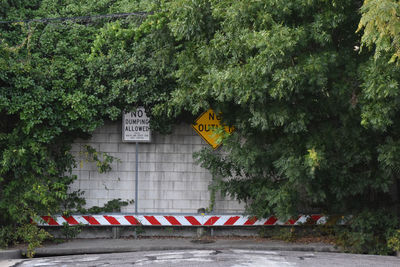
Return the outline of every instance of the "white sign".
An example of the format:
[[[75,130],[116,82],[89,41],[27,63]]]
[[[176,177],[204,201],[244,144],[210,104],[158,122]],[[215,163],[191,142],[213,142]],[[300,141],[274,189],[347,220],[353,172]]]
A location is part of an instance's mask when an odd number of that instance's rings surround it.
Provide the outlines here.
[[[147,116],[144,107],[139,107],[133,112],[123,113],[122,134],[122,138],[124,142],[151,142],[150,120]]]

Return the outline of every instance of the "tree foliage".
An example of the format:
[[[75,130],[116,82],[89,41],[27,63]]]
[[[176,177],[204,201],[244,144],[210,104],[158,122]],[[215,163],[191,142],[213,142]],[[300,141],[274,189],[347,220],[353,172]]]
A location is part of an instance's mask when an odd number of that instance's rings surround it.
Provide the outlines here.
[[[158,103],[167,101],[169,77],[163,73],[162,65],[169,66],[173,62],[161,62],[162,58],[157,53],[168,53],[174,47],[168,47],[160,51],[157,46],[163,46],[169,40],[161,38],[159,43],[151,43],[151,34],[138,44],[133,37],[146,15],[116,19],[112,18],[87,20],[41,21],[6,23],[0,25],[0,185],[0,225],[20,225],[36,215],[53,214],[60,211],[61,203],[68,199],[68,186],[76,178],[69,173],[76,164],[69,151],[73,138],[89,136],[92,131],[103,124],[105,120],[113,120],[120,119],[122,110],[129,110],[141,105],[150,109]],[[151,9],[151,4],[134,1],[89,0],[85,1],[70,0],[66,1],[36,0],[34,1],[2,1],[0,5],[0,16],[2,21],[12,21],[47,18],[61,18],[126,12],[145,11]],[[170,124],[167,120],[158,120],[154,116],[153,129],[166,132]]]
[[[360,44],[361,35],[355,32],[360,20],[359,11],[361,1],[201,1],[164,1],[157,13],[168,19],[164,22],[168,27],[165,33],[173,35],[178,48],[174,56],[177,66],[173,74],[177,83],[168,107],[170,111],[183,110],[196,114],[210,107],[222,112],[225,123],[235,126],[236,132],[224,140],[223,152],[219,154],[207,149],[197,154],[200,163],[220,179],[220,190],[248,204],[249,212],[259,216],[267,216],[272,213],[284,217],[311,210],[330,213],[354,212],[365,206],[390,205],[390,199],[385,197],[398,174],[397,157],[397,130],[386,128],[394,124],[397,107],[397,68],[384,64],[377,64],[368,51],[361,53],[356,49]]]
[[[361,9],[362,15],[358,28],[358,30],[364,29],[362,41],[365,46],[370,47],[375,46],[375,58],[379,57],[383,54],[391,53],[392,55],[389,62],[396,62],[400,56],[400,6],[397,0],[365,0]]]

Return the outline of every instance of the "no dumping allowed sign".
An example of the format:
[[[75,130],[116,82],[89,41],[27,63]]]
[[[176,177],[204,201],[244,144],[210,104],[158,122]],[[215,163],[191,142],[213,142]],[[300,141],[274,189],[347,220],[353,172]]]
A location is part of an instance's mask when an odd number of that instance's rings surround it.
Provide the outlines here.
[[[192,127],[207,143],[215,149],[222,145],[218,142],[217,142],[221,135],[215,133],[213,129],[224,127],[225,132],[229,133],[233,132],[234,128],[227,126],[221,126],[221,118],[220,114],[216,114],[211,108],[198,117]]]
[[[124,142],[150,142],[151,140],[150,120],[147,116],[144,107],[137,107],[136,111],[124,113],[123,115],[122,132],[122,138]]]

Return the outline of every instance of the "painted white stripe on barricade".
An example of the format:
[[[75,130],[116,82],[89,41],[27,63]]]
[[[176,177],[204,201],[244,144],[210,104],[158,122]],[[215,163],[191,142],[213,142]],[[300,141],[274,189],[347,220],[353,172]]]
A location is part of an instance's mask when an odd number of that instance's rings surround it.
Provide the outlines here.
[[[60,225],[62,225],[67,222],[62,216],[57,216],[59,217],[54,218],[56,222]]]

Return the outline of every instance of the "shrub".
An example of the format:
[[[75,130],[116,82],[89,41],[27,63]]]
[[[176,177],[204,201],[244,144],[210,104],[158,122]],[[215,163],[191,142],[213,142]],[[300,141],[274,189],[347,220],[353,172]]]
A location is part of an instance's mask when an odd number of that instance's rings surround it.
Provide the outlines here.
[[[387,255],[392,253],[392,249],[388,245],[389,237],[392,235],[399,224],[396,215],[386,210],[374,211],[366,210],[355,216],[350,222],[348,226],[336,227],[337,245],[345,252],[367,254],[372,254]]]

